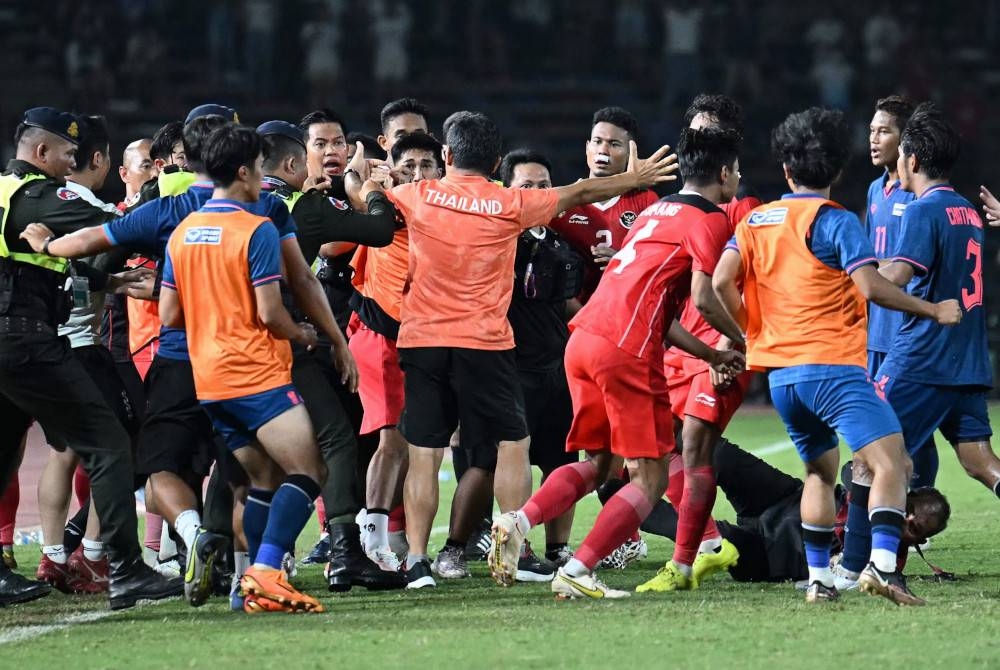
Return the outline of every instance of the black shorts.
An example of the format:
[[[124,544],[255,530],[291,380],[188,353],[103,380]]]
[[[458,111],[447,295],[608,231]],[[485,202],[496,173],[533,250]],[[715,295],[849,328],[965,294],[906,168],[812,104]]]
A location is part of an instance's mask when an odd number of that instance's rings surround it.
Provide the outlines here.
[[[523,397],[517,375],[514,350],[490,351],[451,347],[399,348],[400,365],[405,374],[405,406],[399,422],[399,430],[411,445],[432,448],[446,448],[455,429],[461,421],[463,444],[493,445],[494,452],[497,442],[520,440],[528,436]]]
[[[531,438],[529,455],[531,464],[546,470],[579,461],[579,451],[566,452],[566,441],[573,417],[572,404],[564,368],[561,364],[551,371],[519,371],[519,377],[524,398],[528,430]]]
[[[102,345],[91,345],[73,348],[73,355],[77,358],[102,394],[104,400],[126,430],[132,436],[136,435],[141,425],[141,410],[127,388],[110,351]]]
[[[212,423],[196,397],[191,362],[156,356],[146,377],[147,414],[141,430],[136,458],[136,473],[148,475],[159,472],[190,473],[206,476],[217,453]]]

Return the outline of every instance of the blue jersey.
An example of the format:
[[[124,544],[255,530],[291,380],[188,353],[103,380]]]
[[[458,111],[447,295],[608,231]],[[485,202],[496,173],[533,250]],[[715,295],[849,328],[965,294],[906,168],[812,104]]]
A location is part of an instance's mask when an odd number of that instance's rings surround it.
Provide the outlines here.
[[[911,193],[902,189],[898,180],[889,185],[887,173],[872,182],[868,190],[865,224],[868,236],[873,246],[877,259],[885,259],[890,256],[899,238],[903,210],[916,197]],[[881,307],[873,303],[869,303],[868,319],[868,351],[888,352],[893,339],[902,324],[904,316],[902,312]]]
[[[103,225],[103,232],[111,243],[162,261],[166,255],[167,243],[173,230],[190,214],[200,209],[211,199],[214,188],[211,182],[196,182],[184,193],[152,200],[126,215]],[[269,217],[277,229],[281,240],[294,237],[296,228],[290,212],[284,202],[270,193],[261,192],[259,202],[247,204],[246,209],[254,214]],[[167,358],[187,360],[188,356],[186,336],[184,330],[162,326],[160,336],[158,354]]]
[[[932,320],[906,315],[878,374],[915,382],[945,386],[992,387],[992,382],[983,299],[982,259],[984,234],[982,221],[975,207],[948,185],[939,185],[930,188],[905,208],[900,237],[892,253],[892,260],[907,263],[914,268],[915,276],[907,290],[915,296],[934,303],[949,299],[957,299],[964,313],[961,324],[951,327],[941,326]]]

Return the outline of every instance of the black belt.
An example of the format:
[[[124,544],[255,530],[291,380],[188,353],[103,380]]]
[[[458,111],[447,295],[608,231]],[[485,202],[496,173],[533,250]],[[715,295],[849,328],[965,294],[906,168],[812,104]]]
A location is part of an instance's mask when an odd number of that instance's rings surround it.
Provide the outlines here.
[[[56,335],[55,329],[47,323],[41,320],[24,317],[0,317],[0,334],[37,334]]]

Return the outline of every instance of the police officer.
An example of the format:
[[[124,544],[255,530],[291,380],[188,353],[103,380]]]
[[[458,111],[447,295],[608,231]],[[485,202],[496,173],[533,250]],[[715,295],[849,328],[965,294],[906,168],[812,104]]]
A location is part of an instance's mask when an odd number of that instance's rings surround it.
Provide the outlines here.
[[[309,411],[329,473],[322,494],[331,546],[326,574],[330,591],[345,591],[356,585],[372,589],[404,588],[406,583],[401,574],[383,571],[365,555],[360,542],[359,529],[354,519],[361,505],[356,473],[357,445],[352,426],[336,390],[342,385],[326,351],[310,352],[293,344],[292,378]],[[307,179],[306,152],[302,128],[284,121],[269,121],[256,128],[264,141],[264,187],[285,201],[294,216],[298,229],[296,238],[307,262],[315,262],[322,244],[340,241],[379,247],[391,244],[395,227],[395,210],[380,187],[373,182],[363,182],[356,169],[366,170],[362,155],[354,164],[349,177],[361,191],[357,197],[367,205],[368,214],[357,212],[322,189],[330,184],[327,177]],[[297,320],[303,317],[286,290],[286,305]],[[307,181],[311,189],[303,193]]]
[[[163,578],[143,563],[138,542],[128,435],[102,399],[102,395],[55,328],[66,320],[72,301],[68,289],[76,285],[75,293],[82,296],[87,290],[118,290],[124,287],[123,277],[111,277],[88,266],[36,253],[18,236],[31,222],[42,222],[58,235],[101,223],[115,216],[89,204],[65,186],[64,177],[74,163],[80,129],[76,116],[50,108],[28,109],[15,133],[16,155],[0,177],[0,347],[0,486],[7,484],[21,438],[34,418],[43,426],[50,443],[67,446],[78,453],[91,480],[93,498],[102,524],[102,536],[109,555],[110,603],[113,610],[132,606],[140,599],[158,599],[181,594],[182,582]],[[6,579],[0,585],[15,592],[0,597],[15,598],[29,586]]]

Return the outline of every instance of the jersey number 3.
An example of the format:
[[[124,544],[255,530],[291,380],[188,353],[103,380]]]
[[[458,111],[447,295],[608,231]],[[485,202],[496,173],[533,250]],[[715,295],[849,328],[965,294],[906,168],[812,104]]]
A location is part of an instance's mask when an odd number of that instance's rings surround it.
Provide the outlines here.
[[[982,271],[982,259],[981,246],[975,239],[969,239],[967,247],[966,260],[974,259],[974,265],[971,273],[972,285],[972,291],[963,288],[961,294],[963,306],[966,311],[982,304],[983,294]]]
[[[625,268],[633,262],[637,256],[635,246],[639,241],[650,238],[654,230],[660,221],[656,219],[649,219],[642,228],[638,230],[631,237],[625,245],[613,258],[618,260],[618,266],[612,271],[616,274],[622,274]]]

